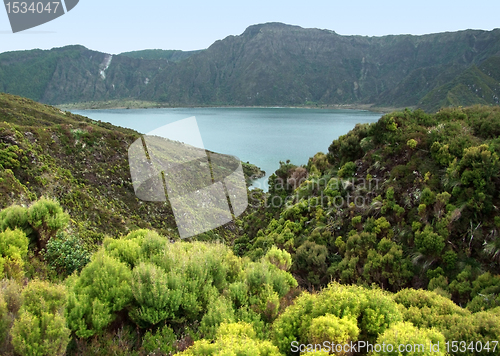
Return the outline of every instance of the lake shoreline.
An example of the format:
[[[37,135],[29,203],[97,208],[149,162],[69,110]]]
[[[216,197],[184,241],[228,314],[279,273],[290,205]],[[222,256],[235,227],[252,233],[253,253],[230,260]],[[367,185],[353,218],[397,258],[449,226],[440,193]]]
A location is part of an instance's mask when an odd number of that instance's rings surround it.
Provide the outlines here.
[[[265,106],[221,105],[198,105],[186,106],[164,105],[156,102],[142,101],[136,101],[132,100],[128,101],[116,101],[97,102],[88,102],[67,104],[55,105],[59,109],[68,111],[73,110],[102,110],[125,109],[137,109],[170,108],[174,109],[179,108],[188,108],[192,109],[205,108],[235,108],[239,109],[254,108],[266,109],[275,108],[315,109],[332,110],[357,110],[374,112],[379,113],[386,113],[403,110],[406,108],[390,107],[373,107],[373,104],[331,104],[327,105],[279,106]],[[410,107],[410,109],[414,109],[414,107]]]
[[[72,110],[74,114],[86,116],[97,121],[106,122],[140,132],[147,133],[169,124],[195,116],[198,129],[202,138],[205,149],[215,152],[236,156],[243,162],[250,162],[268,174],[253,181],[252,186],[266,188],[268,176],[280,168],[279,161],[288,161],[299,166],[305,164],[318,152],[326,152],[332,141],[347,133],[360,123],[372,123],[378,121],[383,114],[362,110],[332,110],[272,108],[211,108],[150,109],[110,110]]]

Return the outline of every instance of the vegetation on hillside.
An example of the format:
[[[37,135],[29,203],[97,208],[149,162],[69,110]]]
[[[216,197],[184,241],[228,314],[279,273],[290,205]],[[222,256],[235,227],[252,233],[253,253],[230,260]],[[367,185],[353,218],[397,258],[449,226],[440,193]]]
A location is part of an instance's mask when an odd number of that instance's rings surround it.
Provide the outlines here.
[[[500,109],[482,106],[446,109],[430,115],[419,110],[395,112],[383,116],[377,123],[360,125],[331,143],[327,154],[318,153],[302,168],[286,160],[270,178],[270,192],[249,191],[249,209],[232,223],[189,240],[179,241],[168,204],[138,202],[133,193],[126,157],[127,148],[140,134],[8,95],[0,94],[0,254],[0,349],[5,356],[24,355],[270,355],[330,354],[332,344],[356,344],[358,355],[393,355],[388,349],[370,351],[367,344],[424,346],[418,352],[404,350],[401,355],[497,355],[500,338],[500,219],[498,215],[500,179]],[[247,176],[256,172],[256,168],[244,165]],[[429,350],[429,344],[439,344],[439,352]]]
[[[499,105],[500,89],[500,57],[491,57],[478,66],[474,65],[446,84],[439,87],[431,91],[423,97],[418,106],[428,111],[435,111],[442,107],[455,106],[466,106],[475,104],[492,105]]]
[[[384,116],[376,123],[361,125],[332,143],[327,154],[317,153],[304,168],[282,162],[281,168],[270,178],[270,196],[264,197],[252,193],[251,198],[259,208],[240,220],[245,232],[236,240],[233,248],[238,255],[259,258],[273,246],[286,249],[293,257],[292,272],[304,287],[319,288],[334,279],[346,284],[375,285],[395,292],[407,287],[431,289],[474,311],[493,308],[500,305],[500,258],[499,220],[496,209],[500,204],[500,170],[498,137],[500,125],[500,110],[486,107],[444,109],[432,116],[420,111],[395,112]]]
[[[128,162],[128,148],[141,135],[135,131],[116,127],[110,124],[96,121],[22,98],[0,93],[0,207],[6,207],[13,204],[27,205],[43,196],[57,200],[72,217],[72,228],[79,232],[89,244],[100,243],[105,236],[118,236],[138,228],[153,228],[164,234],[177,235],[175,221],[169,204],[160,202],[143,202],[136,197],[133,189]],[[246,180],[250,183],[250,175],[260,175],[260,170],[252,164],[243,163]],[[218,236],[222,240],[232,228],[231,224],[210,234],[211,238]]]
[[[120,55],[111,55],[91,50],[79,45],[74,45],[48,50],[36,50],[5,52],[0,54],[0,92],[4,92],[23,96],[43,103],[56,104],[80,102],[117,100],[128,100],[137,98],[156,74],[170,65],[167,60],[142,60]]]

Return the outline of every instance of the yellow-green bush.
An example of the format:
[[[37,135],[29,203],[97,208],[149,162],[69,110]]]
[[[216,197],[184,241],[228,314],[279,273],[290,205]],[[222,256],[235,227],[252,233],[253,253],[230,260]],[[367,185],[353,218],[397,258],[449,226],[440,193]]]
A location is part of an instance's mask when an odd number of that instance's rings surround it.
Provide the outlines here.
[[[447,354],[445,346],[445,338],[440,332],[435,329],[420,329],[407,322],[400,322],[393,325],[377,338],[377,344],[382,346],[382,350],[373,352],[372,356],[405,356],[409,355],[436,356],[444,356]],[[431,349],[431,342],[434,347]]]
[[[32,281],[28,285],[22,292],[23,302],[19,313],[19,317],[15,320],[11,330],[12,340],[12,344],[16,352],[23,356],[53,356],[64,355],[66,351],[66,347],[69,341],[70,330],[66,327],[66,321],[64,317],[64,309],[66,297],[66,293],[64,287],[59,285],[53,285],[48,282],[42,281]]]
[[[58,231],[66,226],[69,221],[69,215],[65,213],[60,205],[57,201],[41,198],[30,206],[28,209],[28,221],[33,229],[36,231],[38,240],[38,246],[40,250],[45,248],[46,245],[50,238],[54,237]]]
[[[79,276],[73,276],[68,280],[69,290],[67,313],[68,324],[78,337],[88,337],[101,332],[115,319],[116,313],[130,304],[132,300],[131,281],[131,272],[125,264],[112,257],[107,256],[103,251],[99,251],[94,257],[92,261],[84,268]]]
[[[8,227],[12,230],[17,229],[23,230],[25,234],[36,242],[39,250],[43,250],[50,239],[55,236],[57,232],[66,227],[69,221],[69,215],[65,213],[60,205],[57,201],[44,198],[41,198],[35,202],[28,208],[22,207],[17,205],[13,205],[0,211],[0,231],[5,231]]]
[[[406,289],[394,295],[395,301],[401,305],[401,310],[404,320],[410,322],[418,328],[434,328],[443,334],[447,341],[464,341],[468,346],[470,342],[481,341],[484,345],[485,343],[500,339],[500,308],[491,309],[487,311],[472,313],[468,310],[460,307],[448,299],[434,292],[422,290]],[[479,352],[473,352],[466,350],[462,355],[486,355],[490,354],[486,349]]]
[[[240,322],[238,323],[223,323],[219,328],[215,342],[211,342],[207,340],[196,341],[194,345],[187,350],[179,354],[183,356],[223,356],[227,355],[250,356],[282,356],[278,349],[269,341],[258,340],[255,332],[251,326],[246,323]]]
[[[22,278],[24,262],[28,251],[28,239],[23,231],[18,229],[12,230],[9,228],[0,233],[0,278],[7,277],[18,279]]]
[[[295,304],[287,308],[276,320],[273,325],[274,341],[282,353],[290,354],[291,341],[296,341],[300,344],[310,344],[312,323],[316,318],[331,315],[339,319],[356,320],[356,326],[359,331],[359,340],[375,342],[376,338],[394,323],[403,320],[397,305],[393,300],[391,295],[379,289],[369,289],[357,286],[347,286],[336,283],[332,283],[318,294],[304,293],[295,300]],[[345,327],[347,334],[354,338],[356,333],[346,320]]]
[[[156,353],[168,355],[176,350],[174,346],[176,339],[176,335],[172,329],[166,325],[153,332],[149,331],[145,333],[142,343],[142,348],[150,355],[155,355]]]
[[[313,319],[309,328],[308,339],[312,344],[322,344],[326,341],[344,345],[352,341],[356,341],[359,334],[359,330],[356,320],[349,316],[345,316],[341,318],[331,314],[327,314]]]
[[[3,294],[0,293],[0,346],[2,345],[7,337],[8,329],[9,331],[10,322],[9,318],[7,302],[6,303],[4,296],[3,298]]]
[[[223,244],[196,242],[178,242],[174,243],[152,231],[138,230],[121,239],[107,239],[88,265],[84,267],[80,275],[73,275],[68,279],[69,291],[67,312],[68,324],[78,337],[88,337],[102,332],[115,318],[117,313],[126,311],[133,322],[141,328],[156,327],[165,323],[197,323],[202,336],[212,338],[221,323],[243,320],[250,322],[258,328],[259,333],[263,333],[262,320],[272,321],[278,313],[280,301],[297,282],[291,275],[265,259],[256,263],[237,257]],[[290,261],[286,254],[280,253],[279,264],[288,265]]]

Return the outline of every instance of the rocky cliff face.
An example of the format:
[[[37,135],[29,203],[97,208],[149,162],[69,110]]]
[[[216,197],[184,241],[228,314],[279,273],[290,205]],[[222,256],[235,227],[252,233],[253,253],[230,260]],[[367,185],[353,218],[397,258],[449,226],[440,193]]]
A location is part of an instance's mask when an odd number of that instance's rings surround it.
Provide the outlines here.
[[[455,81],[473,66],[480,66],[486,60],[500,56],[500,30],[488,31],[471,30],[420,36],[403,35],[378,37],[342,36],[328,30],[308,29],[276,23],[250,26],[243,34],[217,41],[207,49],[187,55],[182,60],[175,62],[164,59],[131,58],[126,55],[113,56],[106,70],[107,55],[76,46],[44,51],[11,52],[0,55],[0,90],[23,95],[50,104],[130,98],[158,101],[169,105],[300,105],[323,104],[375,104],[381,106],[415,106],[419,104],[429,110],[436,108],[424,96],[441,86],[445,91]],[[487,90],[498,96],[496,85],[498,78],[482,71],[488,78],[482,78],[481,83],[489,83]],[[459,97],[466,97],[479,103],[485,103],[475,90],[462,88]],[[26,74],[31,74],[35,81],[26,79]],[[34,66],[42,70],[34,72]]]
[[[90,50],[80,46],[71,46],[47,51],[38,50],[4,53],[0,55],[0,91],[24,95],[32,99],[46,103],[55,104],[128,98],[135,98],[141,95],[151,79],[170,65],[167,60],[142,60],[119,55],[115,56]]]
[[[309,102],[325,104],[354,103],[375,103],[380,105],[403,106],[414,105],[431,90],[452,80],[473,64],[477,64],[490,57],[500,53],[500,30],[490,32],[480,31],[467,31],[421,36],[395,36],[377,37],[341,36],[331,31],[302,28],[280,24],[266,24],[249,27],[241,36],[231,36],[215,43],[208,49],[176,65],[174,70],[161,72],[144,94],[144,98],[152,97],[176,104],[215,103],[225,103],[239,105],[284,105],[305,104]]]

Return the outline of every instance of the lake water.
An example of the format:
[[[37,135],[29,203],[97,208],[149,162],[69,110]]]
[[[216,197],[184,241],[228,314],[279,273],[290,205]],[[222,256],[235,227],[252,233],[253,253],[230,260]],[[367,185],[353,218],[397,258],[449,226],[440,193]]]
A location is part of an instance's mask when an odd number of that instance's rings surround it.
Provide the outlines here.
[[[288,160],[297,165],[307,164],[309,158],[318,152],[326,152],[332,141],[351,130],[358,123],[367,123],[376,122],[382,115],[368,111],[283,108],[165,108],[163,109],[126,109],[104,110],[73,110],[74,113],[86,116],[92,119],[110,123],[114,125],[133,129],[141,133],[147,133],[161,126],[190,117],[195,116],[206,149],[216,152],[234,155],[258,166],[266,172],[266,176],[254,182],[254,186],[267,190],[267,179],[279,166],[279,162]]]

